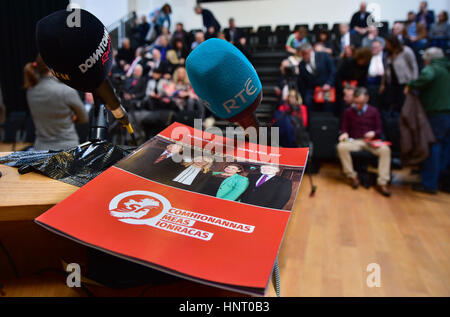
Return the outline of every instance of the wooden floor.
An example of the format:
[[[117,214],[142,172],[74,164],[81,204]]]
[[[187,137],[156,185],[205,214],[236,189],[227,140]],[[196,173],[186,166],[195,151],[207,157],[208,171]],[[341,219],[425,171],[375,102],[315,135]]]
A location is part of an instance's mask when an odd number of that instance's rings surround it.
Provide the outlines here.
[[[361,188],[355,191],[350,186],[346,186],[338,165],[326,165],[314,179],[318,186],[318,190],[314,198],[308,198],[309,188],[308,180],[304,178],[301,188],[279,257],[283,296],[450,296],[450,195],[443,193],[433,196],[413,192],[410,188],[410,183],[417,180],[407,169],[394,173],[391,198],[385,198],[373,189]],[[372,263],[377,263],[380,267],[381,287],[368,288],[367,283],[367,266]]]
[[[409,185],[417,180],[417,176],[412,176],[409,169],[394,172],[391,198],[384,198],[372,188],[354,190],[345,183],[338,164],[330,164],[322,166],[319,174],[314,176],[314,181],[318,188],[315,197],[309,198],[310,188],[308,177],[304,178],[279,255],[282,296],[296,297],[303,296],[450,296],[450,195],[443,193],[433,196],[412,192]],[[56,273],[48,272],[5,282],[3,290],[7,296],[84,296],[83,292],[70,289],[65,285],[65,277]],[[370,273],[366,270],[370,263],[377,263],[380,268],[381,287],[368,288],[367,279]],[[141,289],[118,293],[103,291],[103,295],[147,296],[163,295]],[[195,288],[201,292],[196,295],[228,296],[227,292],[211,292],[212,288],[205,287]],[[193,284],[186,282],[185,291],[177,295],[194,296],[190,291]],[[275,290],[270,286],[267,296],[275,296]],[[171,295],[168,288],[166,295]]]

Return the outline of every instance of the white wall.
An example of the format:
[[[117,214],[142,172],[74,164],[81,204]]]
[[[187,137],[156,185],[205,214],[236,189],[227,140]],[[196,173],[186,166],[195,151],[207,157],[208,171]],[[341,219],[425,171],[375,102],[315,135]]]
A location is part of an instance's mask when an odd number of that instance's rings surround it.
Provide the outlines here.
[[[202,5],[211,10],[224,28],[228,25],[228,18],[234,17],[238,26],[251,26],[289,24],[292,28],[295,24],[310,24],[327,22],[331,28],[332,23],[349,22],[352,14],[357,11],[361,0],[247,0],[249,1],[217,2]],[[201,16],[195,14],[192,8],[196,5],[196,0],[71,0],[95,15],[107,26],[118,20],[130,11],[134,10],[140,15],[147,15],[155,8],[160,7],[165,3],[171,4],[173,10],[172,19],[173,25],[178,22],[182,22],[188,30],[202,27]],[[417,11],[421,0],[375,0],[381,6],[381,20],[388,20],[391,24],[396,20],[404,20],[408,11],[412,10]],[[428,0],[429,7],[437,12],[444,10],[450,11],[450,0]],[[367,0],[368,4],[372,1]]]
[[[123,16],[127,15],[129,11],[128,4],[128,0],[72,0],[69,2],[79,4],[81,8],[87,10],[93,14],[107,27],[121,19]]]
[[[185,29],[189,30],[193,29],[197,29],[202,27],[202,20],[201,16],[195,14],[193,9],[196,4],[196,0],[134,0],[136,5],[135,10],[139,16],[143,15],[147,15],[151,12],[156,8],[161,7],[166,3],[170,4],[172,8],[172,14],[171,18],[172,24],[172,29],[174,28],[176,23],[181,22],[185,25]],[[215,12],[216,18],[219,18],[218,14]]]

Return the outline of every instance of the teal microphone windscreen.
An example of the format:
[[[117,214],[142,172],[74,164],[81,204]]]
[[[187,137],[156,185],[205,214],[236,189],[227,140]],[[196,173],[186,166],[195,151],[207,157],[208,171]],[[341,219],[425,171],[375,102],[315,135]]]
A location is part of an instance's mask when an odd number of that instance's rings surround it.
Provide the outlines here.
[[[191,52],[186,61],[186,68],[189,80],[195,92],[203,104],[214,113],[217,117],[230,120],[236,118],[252,109],[257,108],[255,104],[260,102],[262,86],[259,78],[253,66],[240,50],[230,43],[221,39],[213,38],[206,41],[201,44]]]

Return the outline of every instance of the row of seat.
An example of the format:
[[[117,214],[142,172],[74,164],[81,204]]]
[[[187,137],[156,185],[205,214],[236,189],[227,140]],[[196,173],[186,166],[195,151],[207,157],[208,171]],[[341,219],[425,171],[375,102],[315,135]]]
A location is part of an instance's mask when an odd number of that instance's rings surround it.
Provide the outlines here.
[[[290,25],[277,25],[273,30],[271,25],[267,25],[259,26],[256,30],[252,27],[238,27],[244,34],[249,35],[256,33],[257,34],[276,34],[274,35],[290,34],[297,30],[301,28],[305,29],[309,33],[316,34],[323,30],[328,31],[332,34],[339,34],[339,27],[340,23],[334,23],[330,29],[328,23],[317,23],[313,25],[313,28],[310,28],[308,24],[296,24],[292,30]],[[389,21],[381,21],[380,34],[385,36],[389,31]],[[223,29],[227,31],[227,28]]]
[[[247,40],[249,47],[252,52],[256,52],[259,50],[267,48],[275,49],[279,49],[283,48],[290,34],[291,34],[298,29],[303,28],[307,31],[310,42],[315,42],[320,31],[324,30],[330,32],[330,37],[333,41],[339,34],[339,23],[334,23],[330,30],[328,24],[324,23],[316,23],[311,30],[308,24],[299,24],[295,25],[294,29],[291,29],[290,25],[277,25],[274,29],[269,25],[259,26],[256,30],[252,27],[240,27],[238,28],[242,34]],[[389,32],[389,21],[382,21],[382,27],[380,27],[380,36],[387,36]],[[196,29],[190,31],[190,39],[194,41],[195,33],[202,30]],[[225,27],[225,32],[229,29]]]

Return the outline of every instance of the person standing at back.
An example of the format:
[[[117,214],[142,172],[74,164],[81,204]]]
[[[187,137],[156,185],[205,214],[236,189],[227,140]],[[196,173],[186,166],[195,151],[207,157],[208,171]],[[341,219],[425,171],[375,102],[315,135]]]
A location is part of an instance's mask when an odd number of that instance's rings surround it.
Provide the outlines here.
[[[437,142],[431,146],[429,157],[421,164],[421,183],[413,186],[413,190],[432,194],[436,194],[439,188],[439,182],[443,175],[443,173],[450,165],[450,92],[449,88],[450,76],[450,62],[445,56],[443,50],[439,48],[433,47],[426,50],[423,56],[425,65],[417,79],[409,82],[405,90],[407,92],[411,89],[417,90],[423,107],[426,113]]]
[[[196,14],[200,14],[202,15],[203,23],[204,26],[206,31],[210,31],[213,27],[214,31],[214,32],[218,32],[221,30],[221,26],[211,11],[203,8],[201,6],[197,5],[198,6],[195,6],[194,10]]]
[[[77,91],[56,80],[49,69],[45,64],[39,54],[35,62],[26,64],[24,68],[24,85],[27,90],[26,96],[35,127],[36,137],[34,145],[34,150],[66,150],[79,145],[79,138],[76,131],[74,123],[88,123],[88,116],[83,103]]]

